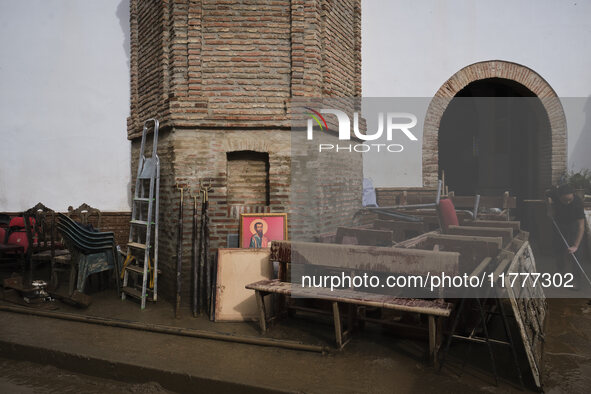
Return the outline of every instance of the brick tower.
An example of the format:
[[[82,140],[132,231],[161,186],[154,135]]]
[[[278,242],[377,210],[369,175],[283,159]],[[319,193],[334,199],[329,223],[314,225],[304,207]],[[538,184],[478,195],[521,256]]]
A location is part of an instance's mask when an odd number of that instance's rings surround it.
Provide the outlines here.
[[[289,191],[291,175],[290,144],[290,104],[292,98],[331,96],[336,97],[361,97],[361,0],[130,0],[131,34],[131,114],[128,120],[128,137],[132,142],[132,175],[137,167],[137,157],[143,120],[154,117],[160,120],[159,156],[161,160],[160,243],[160,293],[169,299],[174,291],[176,232],[179,196],[174,187],[176,182],[188,184],[192,191],[196,190],[200,180],[212,180],[213,191],[210,195],[210,236],[212,248],[227,247],[227,235],[238,233],[240,212],[289,212],[290,239],[309,239],[316,234],[334,230],[338,224],[347,224],[361,204],[362,161],[360,154],[353,154],[348,162],[339,164],[348,175],[349,181],[335,184],[330,167],[317,183],[326,182],[340,198],[331,200],[324,196],[309,196],[317,200],[326,198],[325,205],[335,210],[326,210],[304,223],[293,220],[304,207],[290,205]],[[187,301],[191,250],[191,203],[185,199],[183,297]]]

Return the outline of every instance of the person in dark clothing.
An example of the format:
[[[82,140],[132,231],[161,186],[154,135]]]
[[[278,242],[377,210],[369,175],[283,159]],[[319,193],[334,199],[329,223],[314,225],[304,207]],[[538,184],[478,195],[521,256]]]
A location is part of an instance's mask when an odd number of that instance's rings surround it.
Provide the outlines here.
[[[574,190],[571,185],[566,184],[558,187],[552,197],[553,216],[562,234],[568,243],[568,248],[564,243],[559,234],[557,234],[555,239],[557,256],[560,267],[559,271],[563,273],[573,273],[575,280],[574,280],[576,288],[582,282],[580,281],[581,275],[580,268],[574,263],[573,259],[569,254],[576,256],[580,263],[583,263],[582,243],[585,226],[585,221],[584,206],[582,200],[574,194]]]
[[[573,188],[569,185],[562,185],[557,190],[556,197],[556,201],[553,200],[555,219],[561,231],[569,244],[568,253],[574,254],[578,252],[583,238],[585,217],[583,203],[581,199],[574,194]]]

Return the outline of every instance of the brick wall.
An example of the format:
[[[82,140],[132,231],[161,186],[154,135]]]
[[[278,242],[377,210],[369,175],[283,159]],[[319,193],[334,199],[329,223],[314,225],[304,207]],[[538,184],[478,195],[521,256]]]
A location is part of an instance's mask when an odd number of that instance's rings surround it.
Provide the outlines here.
[[[126,243],[127,245],[129,234],[129,229],[130,225],[129,222],[131,219],[131,212],[102,212],[100,231],[111,231],[115,233],[116,244],[121,246],[124,252]]]
[[[225,247],[228,234],[238,234],[240,212],[288,212],[289,234],[291,238],[312,239],[314,233],[325,232],[351,220],[354,212],[361,204],[362,159],[360,154],[352,153],[345,162],[329,156],[309,159],[322,170],[315,173],[315,182],[301,202],[293,200],[290,99],[297,97],[319,97],[324,94],[339,96],[361,96],[360,0],[304,0],[131,0],[131,114],[128,120],[128,138],[132,140],[132,175],[135,179],[142,121],[150,117],[159,118],[161,127],[158,151],[161,162],[159,260],[162,273],[159,279],[159,293],[169,299],[174,293],[174,275],[176,264],[176,242],[180,196],[175,187],[176,182],[188,185],[192,193],[197,190],[200,181],[211,180],[213,189],[210,195],[210,236],[212,248]],[[185,194],[183,228],[183,299],[188,300],[193,203]],[[265,160],[239,161],[240,153],[245,151]],[[259,192],[266,182],[265,197]],[[149,142],[145,151],[152,150]],[[311,210],[310,200],[316,205]]]
[[[556,93],[548,83],[536,72],[519,64],[496,60],[476,63],[460,70],[441,86],[430,105],[426,117],[423,136],[423,185],[430,187],[436,186],[438,175],[438,136],[439,124],[450,99],[471,82],[488,78],[499,78],[508,79],[519,83],[539,97],[550,122],[551,134],[539,136],[537,175],[538,179],[538,193],[541,197],[545,188],[557,183],[567,167],[566,145],[567,141],[566,128],[566,120],[562,106]]]

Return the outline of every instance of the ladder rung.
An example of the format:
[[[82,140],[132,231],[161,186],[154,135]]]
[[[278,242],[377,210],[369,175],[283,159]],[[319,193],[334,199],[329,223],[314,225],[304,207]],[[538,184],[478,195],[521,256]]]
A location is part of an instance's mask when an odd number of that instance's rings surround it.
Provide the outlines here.
[[[130,223],[136,225],[140,225],[147,226],[148,222],[147,221],[137,220],[131,220]],[[152,222],[152,226],[153,225],[156,223]]]
[[[148,247],[144,244],[143,244],[135,242],[130,242],[126,245],[133,248],[145,250]]]
[[[143,202],[149,202],[150,200],[150,198],[134,197],[134,201]],[[151,199],[154,200],[154,199],[155,198]]]
[[[128,265],[125,269],[135,273],[142,274],[143,276],[144,269],[143,267],[136,265]],[[158,270],[158,274],[161,274],[161,272],[159,268]]]
[[[135,298],[140,299],[142,298],[142,291],[132,287],[123,287],[122,290],[125,294]],[[150,289],[146,289],[146,299],[150,301],[152,301],[153,300],[149,293],[150,292],[151,294],[152,290]]]

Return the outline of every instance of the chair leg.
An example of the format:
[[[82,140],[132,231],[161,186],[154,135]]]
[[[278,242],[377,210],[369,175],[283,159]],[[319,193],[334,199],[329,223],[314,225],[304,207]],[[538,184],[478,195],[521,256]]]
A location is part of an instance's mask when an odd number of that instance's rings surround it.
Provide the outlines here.
[[[333,315],[334,321],[334,325],[335,333],[337,348],[340,349],[343,347],[342,326],[341,322],[340,315],[339,307],[337,302],[332,302]]]
[[[119,296],[121,289],[120,277],[121,271],[120,272],[121,263],[120,265],[119,255],[116,249],[117,248],[113,248],[114,268],[115,279],[116,283],[117,293]]]
[[[260,291],[256,290],[258,291],[255,291],[255,295],[259,312],[259,318],[260,326],[262,333],[265,333],[267,329],[267,323],[265,307],[264,300],[264,294]]]
[[[72,262],[70,266],[70,272],[69,285],[68,294],[71,296],[73,294],[77,280],[77,274],[75,264]]]
[[[430,315],[428,316],[429,326],[429,353],[430,359],[432,363],[435,368],[439,369],[439,351],[441,347],[442,339],[442,321],[441,317],[437,317]]]
[[[436,329],[435,317],[431,315],[428,316],[429,338],[429,358],[432,362],[434,366],[435,365],[437,361],[436,360]]]

